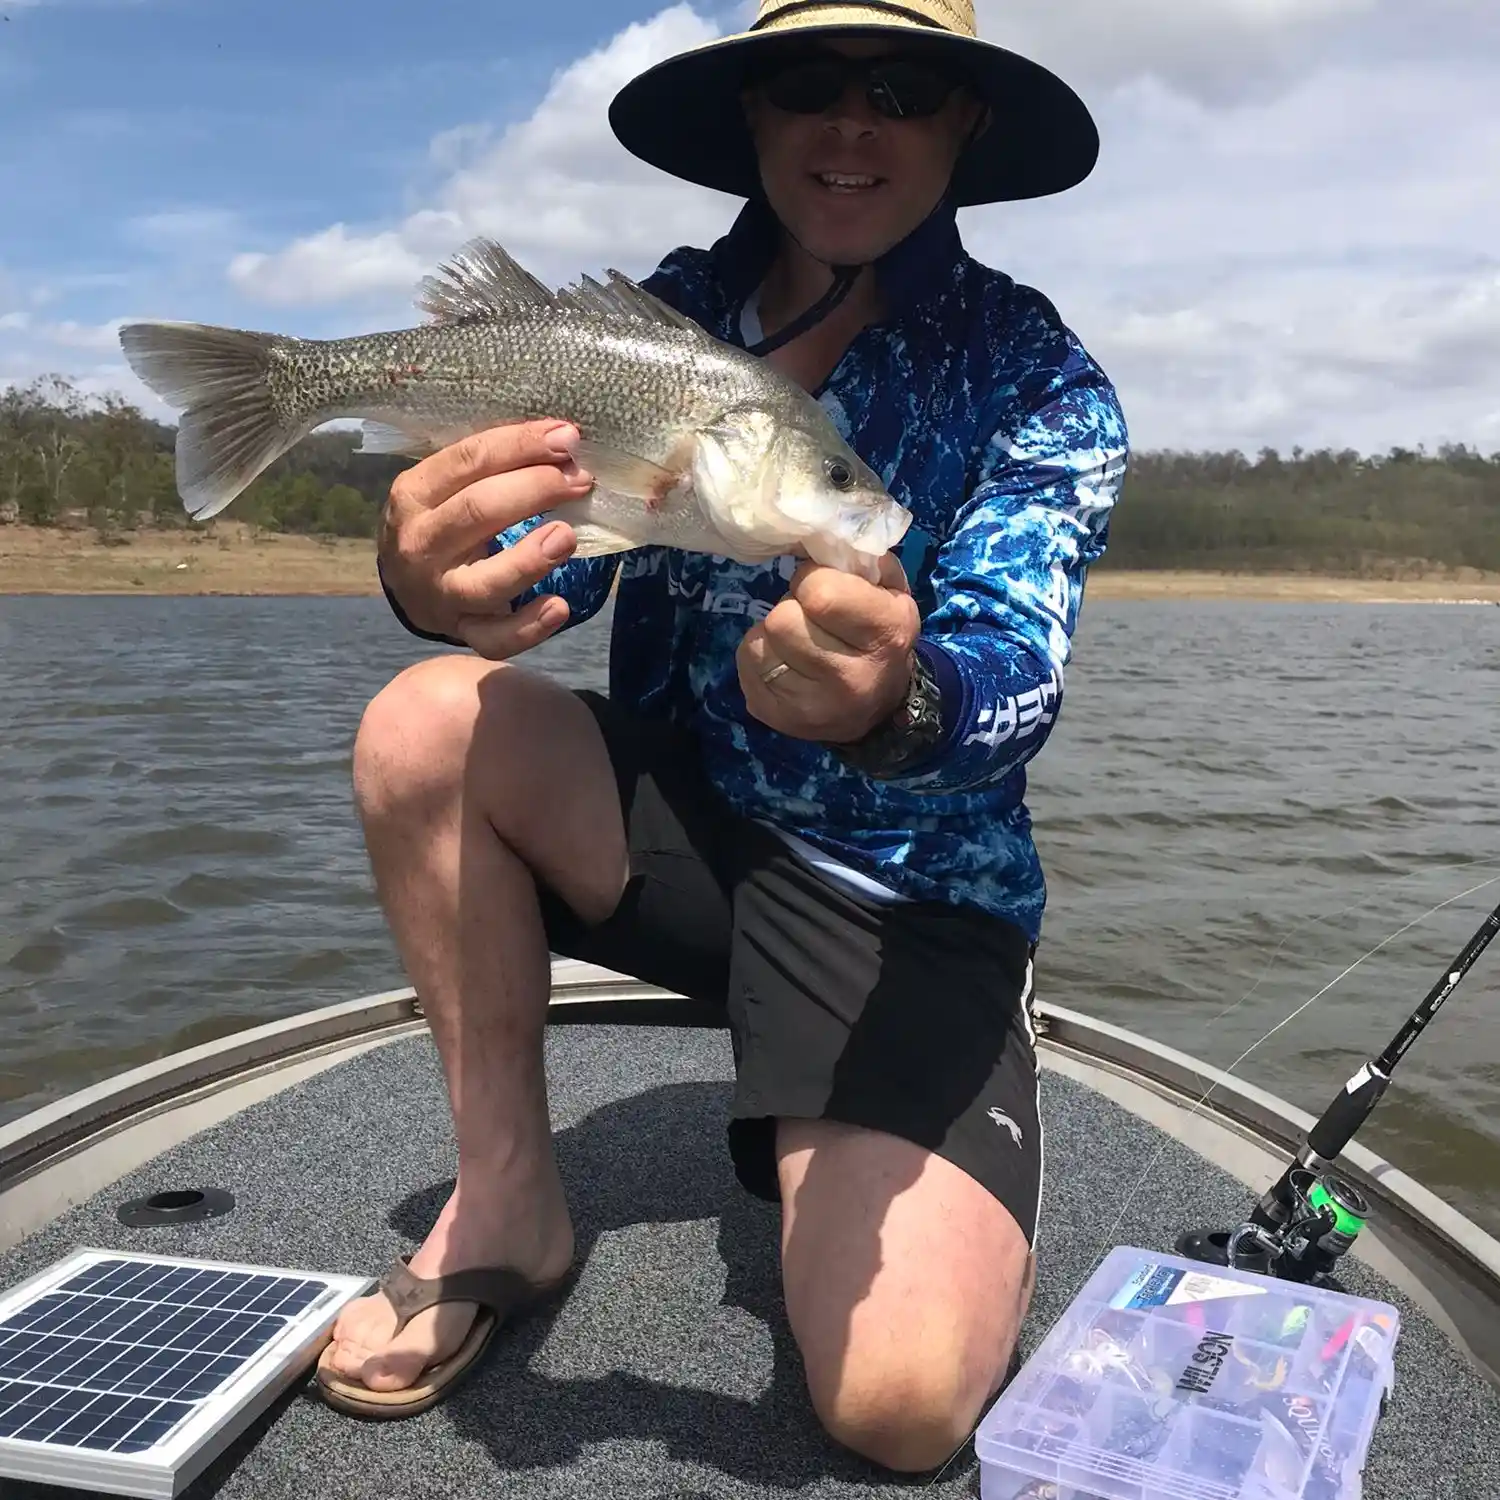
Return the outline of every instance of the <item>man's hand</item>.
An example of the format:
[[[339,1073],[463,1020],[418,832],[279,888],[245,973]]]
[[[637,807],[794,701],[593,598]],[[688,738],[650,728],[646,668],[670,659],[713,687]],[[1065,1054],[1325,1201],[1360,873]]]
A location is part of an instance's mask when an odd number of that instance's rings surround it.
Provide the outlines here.
[[[519,654],[552,635],[569,618],[567,602],[549,594],[513,614],[510,603],[570,556],[577,542],[573,528],[561,522],[537,529],[492,558],[486,551],[491,538],[510,527],[588,492],[593,480],[571,458],[580,435],[572,425],[541,421],[495,427],[449,445],[398,476],[392,485],[380,528],[379,555],[383,578],[412,623],[424,630],[462,640],[483,657],[496,661]]]
[[[920,632],[920,618],[901,565],[893,554],[882,559],[879,585],[825,566],[803,562],[793,576],[786,597],[743,639],[737,654],[738,673],[749,711],[768,727],[794,738],[849,745],[894,713],[911,683],[913,646]]]

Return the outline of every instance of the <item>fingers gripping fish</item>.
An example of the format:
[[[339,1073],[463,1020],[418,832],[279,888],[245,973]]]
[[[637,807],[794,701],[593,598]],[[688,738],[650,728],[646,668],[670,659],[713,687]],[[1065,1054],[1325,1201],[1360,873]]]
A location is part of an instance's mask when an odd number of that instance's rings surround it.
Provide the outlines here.
[[[417,328],[324,341],[185,323],[141,322],[119,330],[125,356],[143,383],[181,411],[176,448],[177,486],[190,514],[202,520],[218,514],[276,459],[330,419],[365,418],[362,451],[424,455],[472,433],[504,422],[554,418],[576,424],[583,439],[577,459],[596,481],[591,493],[548,514],[575,526],[579,556],[602,556],[650,544],[708,553],[751,564],[793,552],[876,581],[880,557],[900,541],[912,519],[844,440],[824,410],[807,392],[762,360],[713,337],[617,272],[553,293],[492,241],[477,238],[424,282],[418,304],[432,320]]]

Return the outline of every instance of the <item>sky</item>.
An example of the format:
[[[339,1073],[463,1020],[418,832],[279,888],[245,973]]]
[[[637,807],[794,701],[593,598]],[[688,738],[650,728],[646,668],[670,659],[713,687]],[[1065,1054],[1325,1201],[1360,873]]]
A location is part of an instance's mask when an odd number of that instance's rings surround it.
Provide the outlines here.
[[[456,0],[433,8],[370,0],[353,10],[332,0],[0,0],[0,386],[56,370],[91,392],[119,391],[158,417],[174,415],[136,381],[118,353],[117,325],[134,318],[186,319],[324,338],[412,324],[417,281],[474,233],[490,234],[551,285],[611,267],[643,277],[677,244],[710,244],[732,221],[738,201],[676,182],[630,157],[612,138],[605,113],[615,89],[650,62],[743,25],[745,0],[570,0],[534,5]],[[1136,449],[1350,448],[1367,453],[1450,443],[1500,451],[1500,4],[1476,0],[978,0],[981,34],[1055,68],[1089,102],[1103,135],[1100,165],[1082,186],[1048,199],[965,210],[959,221],[970,253],[1045,293],[1118,387]]]

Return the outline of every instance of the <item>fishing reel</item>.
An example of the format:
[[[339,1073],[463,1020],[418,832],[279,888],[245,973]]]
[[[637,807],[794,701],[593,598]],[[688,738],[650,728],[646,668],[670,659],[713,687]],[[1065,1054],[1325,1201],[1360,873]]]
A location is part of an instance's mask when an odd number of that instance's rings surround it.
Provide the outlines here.
[[[1299,1161],[1261,1198],[1249,1220],[1229,1232],[1186,1232],[1177,1239],[1176,1251],[1187,1258],[1242,1269],[1301,1284],[1333,1285],[1333,1272],[1367,1222],[1370,1210],[1367,1201],[1352,1185],[1325,1168],[1320,1171]]]
[[[1400,1060],[1432,1020],[1491,940],[1500,932],[1500,908],[1494,908],[1380,1055],[1359,1067],[1311,1129],[1297,1155],[1279,1179],[1260,1200],[1248,1221],[1229,1231],[1188,1231],[1176,1240],[1177,1254],[1202,1262],[1239,1268],[1305,1284],[1323,1283],[1338,1289],[1330,1274],[1364,1227],[1370,1211],[1366,1200],[1353,1186],[1333,1173],[1332,1166],[1379,1103]]]

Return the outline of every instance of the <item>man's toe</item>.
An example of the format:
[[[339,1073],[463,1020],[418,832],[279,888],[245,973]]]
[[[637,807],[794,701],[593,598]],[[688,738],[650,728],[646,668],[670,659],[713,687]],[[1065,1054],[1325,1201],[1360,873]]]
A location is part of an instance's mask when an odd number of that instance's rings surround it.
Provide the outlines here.
[[[370,1391],[388,1392],[405,1389],[415,1384],[425,1369],[449,1357],[461,1347],[478,1310],[471,1305],[450,1304],[420,1314],[391,1338],[389,1321],[379,1331],[354,1324],[341,1338],[338,1329],[319,1362],[323,1367],[346,1382],[360,1384]]]

